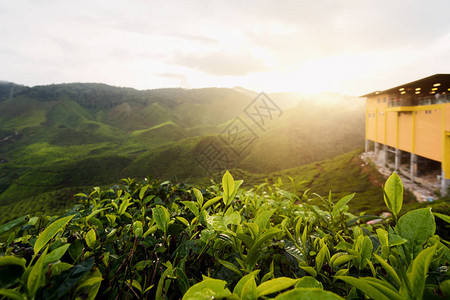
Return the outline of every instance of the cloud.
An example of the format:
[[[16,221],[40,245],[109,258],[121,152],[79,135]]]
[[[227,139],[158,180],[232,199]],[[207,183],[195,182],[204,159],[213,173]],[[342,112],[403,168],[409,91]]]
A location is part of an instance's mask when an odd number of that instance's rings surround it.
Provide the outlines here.
[[[392,82],[403,82],[405,76],[416,78],[439,72],[447,72],[450,67],[449,52],[448,0],[439,0],[428,2],[399,0],[395,1],[380,0],[372,1],[349,0],[344,2],[329,0],[308,1],[290,0],[283,1],[283,5],[274,0],[242,1],[144,1],[98,0],[77,2],[66,0],[17,0],[13,1],[0,1],[0,33],[2,40],[0,47],[0,77],[29,85],[88,80],[142,88],[155,88],[166,85],[199,86],[242,85],[248,81],[254,89],[276,85],[285,89],[299,89],[306,85],[354,93],[364,92],[382,81],[387,87]]]
[[[195,69],[214,76],[243,76],[252,73],[266,71],[269,69],[264,62],[248,52],[237,53],[223,52],[218,51],[205,54],[189,54],[179,53],[175,55],[172,62],[177,65]]]

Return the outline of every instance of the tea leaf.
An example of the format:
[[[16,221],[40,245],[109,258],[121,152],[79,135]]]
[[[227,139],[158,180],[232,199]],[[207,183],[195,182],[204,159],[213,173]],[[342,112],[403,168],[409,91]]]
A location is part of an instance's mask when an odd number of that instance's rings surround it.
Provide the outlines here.
[[[0,289],[0,295],[7,297],[14,300],[26,300],[26,297],[19,292],[15,290],[7,289]]]
[[[11,221],[7,223],[0,226],[0,236],[9,231],[28,222],[29,218],[30,218],[29,215],[26,215]]]
[[[261,253],[261,248],[263,244],[267,241],[271,239],[280,232],[281,232],[281,230],[273,228],[271,228],[266,232],[258,238],[258,239],[254,244],[248,253],[247,258],[247,259],[249,266],[253,267],[256,263],[258,258]]]
[[[27,281],[27,290],[28,296],[33,299],[39,287],[43,286],[45,283],[45,279],[43,276],[43,271],[45,258],[48,250],[47,246],[39,258],[36,262],[31,268]]]
[[[310,276],[305,276],[301,278],[300,278],[295,287],[296,289],[299,288],[316,288],[323,289],[323,287],[322,283],[318,281],[314,278]]]
[[[80,240],[75,240],[70,246],[68,250],[69,252],[69,254],[74,261],[77,261],[78,259],[81,255],[83,251],[84,247],[84,245],[82,241]]]
[[[446,215],[438,213],[433,212],[433,214],[443,220],[448,223],[450,223],[450,216],[448,215]]]
[[[192,286],[184,295],[182,299],[185,300],[209,300],[214,298],[217,299],[225,298],[231,295],[230,289],[225,288],[226,281],[208,278]]]
[[[91,229],[86,235],[85,239],[86,241],[87,246],[91,248],[91,249],[95,249],[96,245],[96,234],[94,229]]]
[[[193,191],[195,196],[197,200],[197,202],[199,205],[199,207],[202,207],[203,205],[203,200],[204,202],[203,196],[200,190],[199,190],[195,188],[193,188]]]
[[[219,196],[215,197],[214,198],[209,200],[204,204],[203,209],[204,210],[205,210],[210,206],[216,203],[221,199],[223,198]]]
[[[398,234],[403,238],[407,240],[405,244],[406,249],[412,257],[415,257],[417,253],[421,250],[422,246],[430,236],[434,234],[436,229],[435,220],[430,208],[421,208],[409,212],[402,216],[399,220],[397,225],[395,229]]]
[[[394,216],[397,216],[401,210],[403,201],[403,185],[401,180],[399,176],[394,172],[387,180],[384,187],[384,199],[387,206]]]
[[[372,277],[367,277],[363,278],[360,278],[369,284],[370,285],[377,289],[390,299],[397,300],[401,300],[405,298],[401,295],[399,293],[392,285],[386,282],[376,278]]]
[[[143,236],[143,226],[141,221],[135,221],[133,224],[133,232],[135,236],[135,237],[140,238]]]
[[[420,252],[417,256],[412,263],[412,269],[407,274],[409,280],[411,285],[414,296],[418,299],[422,298],[425,284],[426,276],[427,278],[428,269],[434,254],[438,245],[439,244],[435,244],[434,246],[426,249]]]
[[[142,187],[139,193],[139,198],[141,201],[144,197],[147,190],[149,186],[147,185],[146,185]]]
[[[257,276],[259,274],[260,270],[256,270],[242,277],[236,285],[233,291],[234,294],[241,295],[242,291],[243,288],[247,281],[251,279],[253,276],[253,278]]]
[[[354,192],[353,194],[352,194],[345,196],[338,201],[334,206],[332,212],[333,217],[337,217],[337,216],[342,209],[346,206],[348,202],[354,198],[355,194]]]
[[[0,267],[8,265],[16,265],[25,268],[26,261],[24,258],[20,258],[12,256],[2,256],[4,257],[0,257]]]
[[[253,274],[247,281],[243,287],[240,296],[241,296],[241,300],[256,300],[257,298],[257,287],[254,276]]]
[[[390,300],[390,298],[388,297],[382,292],[375,287],[371,285],[367,282],[362,279],[349,276],[335,276],[335,278],[342,280],[351,285],[362,291],[363,293],[372,298],[378,300]]]
[[[277,296],[275,299],[278,300],[290,300],[294,299],[311,300],[343,300],[345,299],[331,292],[322,290],[317,288],[296,288],[293,290],[289,291]]]
[[[170,215],[166,208],[163,206],[158,206],[152,209],[153,220],[154,219],[156,223],[156,224],[160,230],[161,230],[166,234],[167,229],[169,221],[170,221]]]
[[[55,249],[49,253],[47,255],[45,260],[44,265],[49,263],[54,262],[62,258],[65,253],[67,250],[71,245],[72,244],[66,244],[62,246]]]
[[[219,259],[218,260],[223,266],[237,274],[238,276],[242,276],[242,272],[233,264],[230,262]]]
[[[382,258],[376,254],[374,253],[373,255],[376,259],[386,271],[398,285],[401,285],[401,281],[399,277],[395,271],[392,266],[391,266]]]
[[[57,232],[64,228],[67,223],[75,216],[71,215],[57,220],[50,224],[39,236],[34,245],[34,252],[37,253],[57,234]]]
[[[278,292],[288,288],[294,285],[298,282],[298,279],[294,279],[286,277],[279,277],[262,283],[258,286],[256,290],[257,292],[257,297],[260,297]]]
[[[326,258],[329,258],[330,255],[328,247],[325,244],[324,248],[323,246],[317,255],[316,258],[316,270],[319,272],[321,270],[322,266],[325,261]]]
[[[264,230],[268,223],[271,217],[275,211],[275,209],[271,209],[273,210],[264,211],[257,216],[254,222],[258,225],[259,231],[261,232]]]
[[[199,210],[197,206],[194,202],[188,201],[182,201],[180,202],[184,204],[183,205],[189,209],[196,217],[199,217]]]
[[[89,270],[93,267],[94,263],[94,257],[90,257],[85,261],[67,270],[56,276],[51,277],[49,287],[43,289],[41,298],[48,300],[59,299],[63,296],[83,278]]]
[[[230,174],[227,170],[222,179],[223,191],[223,200],[225,205],[228,206],[231,202],[233,200],[231,197],[234,191],[234,180],[231,174]]]

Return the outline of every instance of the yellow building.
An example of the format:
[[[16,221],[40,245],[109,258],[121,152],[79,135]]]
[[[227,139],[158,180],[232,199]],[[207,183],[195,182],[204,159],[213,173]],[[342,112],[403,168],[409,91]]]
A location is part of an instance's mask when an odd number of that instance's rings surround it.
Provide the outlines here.
[[[395,154],[395,171],[399,169],[402,157],[409,156],[410,170],[409,175],[412,180],[421,173],[419,161],[429,160],[440,163],[441,171],[441,190],[443,194],[447,193],[450,182],[450,74],[437,74],[382,91],[378,91],[362,96],[366,98],[366,152],[373,142],[376,153],[380,152],[387,164],[389,153]]]

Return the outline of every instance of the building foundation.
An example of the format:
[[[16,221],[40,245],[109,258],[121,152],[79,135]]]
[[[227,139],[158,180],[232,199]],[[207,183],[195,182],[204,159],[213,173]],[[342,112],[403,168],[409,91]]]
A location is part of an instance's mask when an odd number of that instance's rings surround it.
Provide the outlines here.
[[[410,179],[413,183],[414,182],[414,178],[417,174],[418,165],[417,164],[417,155],[413,153],[411,153],[410,164]]]
[[[395,164],[394,169],[397,173],[398,172],[400,167],[401,161],[401,150],[396,148],[395,151]]]
[[[445,177],[445,173],[442,167],[441,180],[441,196],[450,196],[449,187],[450,189],[450,179],[446,179]]]
[[[388,146],[384,144],[383,146],[382,159],[385,166],[388,164],[388,154],[389,154],[388,150]]]

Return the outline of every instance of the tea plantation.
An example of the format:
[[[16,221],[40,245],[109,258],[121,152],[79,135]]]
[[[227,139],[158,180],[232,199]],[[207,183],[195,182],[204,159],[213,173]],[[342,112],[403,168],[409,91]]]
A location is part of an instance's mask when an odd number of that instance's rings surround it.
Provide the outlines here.
[[[123,185],[105,189],[96,188],[89,194],[76,194],[81,202],[61,216],[25,216],[0,226],[0,298],[13,299],[296,299],[442,299],[450,297],[450,278],[448,268],[450,259],[449,242],[436,234],[436,221],[450,223],[450,216],[435,212],[425,206],[400,215],[403,203],[403,187],[400,179],[394,172],[384,184],[384,201],[392,216],[386,218],[362,213],[355,215],[348,211],[355,194],[346,195],[337,199],[307,192],[299,195],[281,189],[281,183],[256,185],[252,188],[243,189],[243,180],[234,180],[230,172],[223,174],[222,184],[215,184],[204,190],[178,183],[128,179],[123,180]]]

